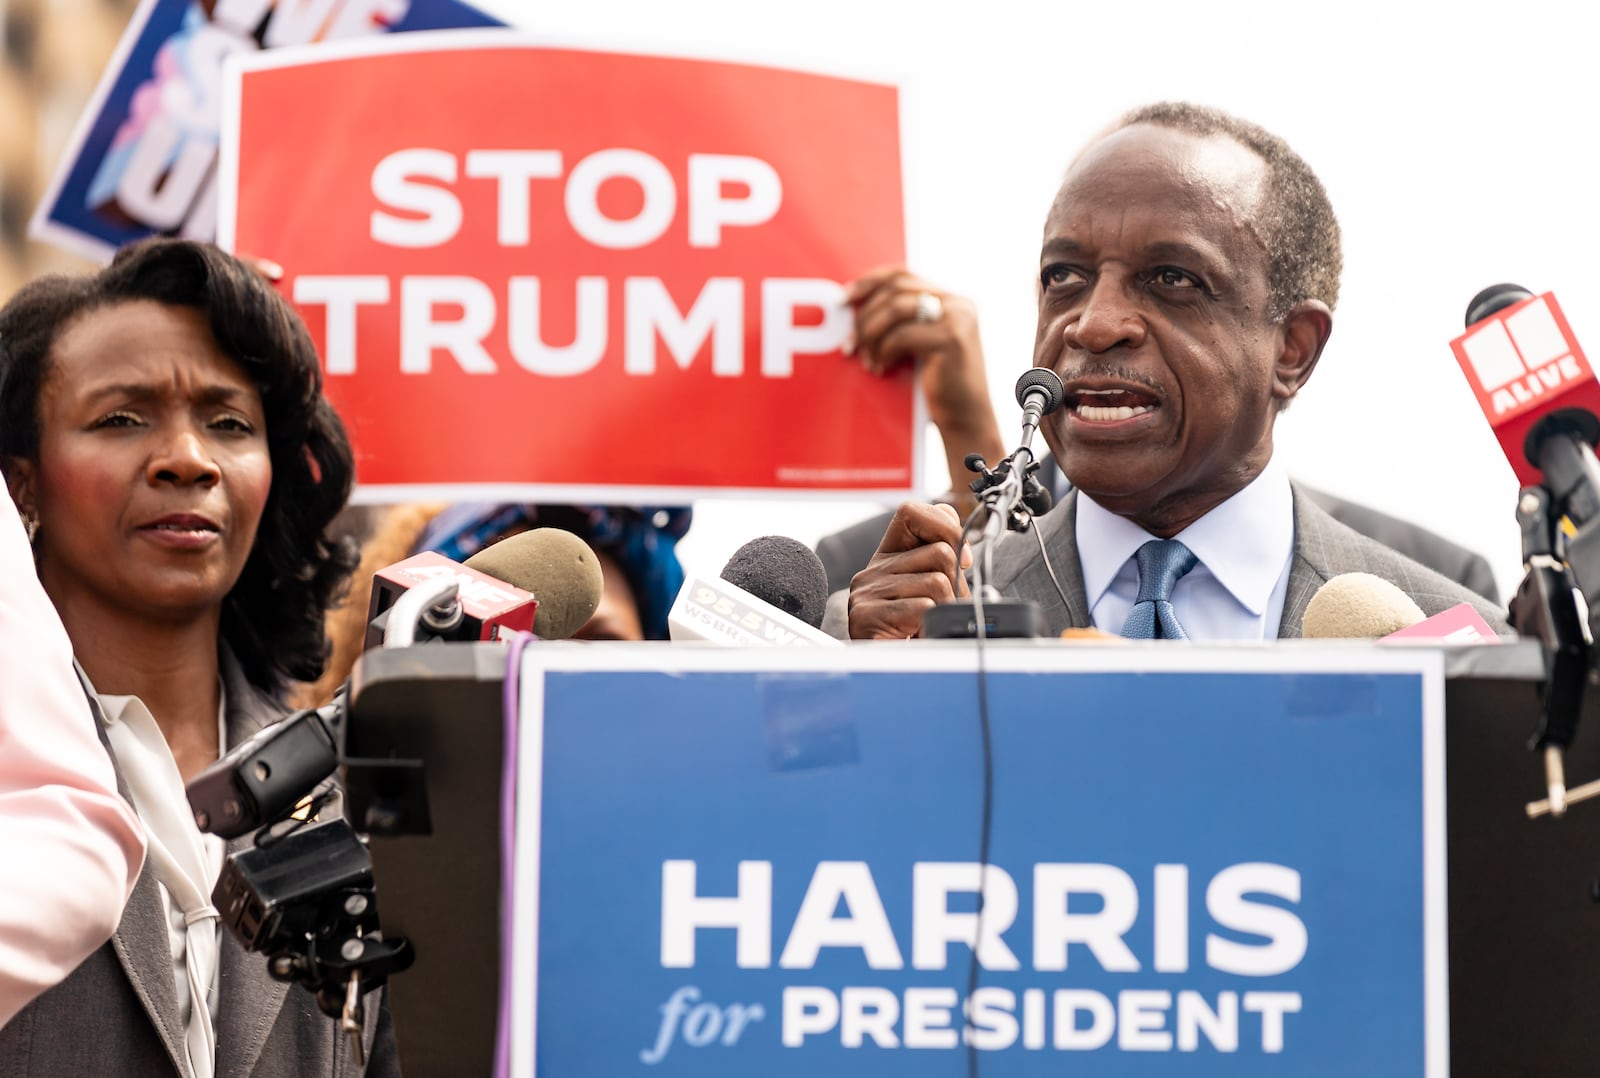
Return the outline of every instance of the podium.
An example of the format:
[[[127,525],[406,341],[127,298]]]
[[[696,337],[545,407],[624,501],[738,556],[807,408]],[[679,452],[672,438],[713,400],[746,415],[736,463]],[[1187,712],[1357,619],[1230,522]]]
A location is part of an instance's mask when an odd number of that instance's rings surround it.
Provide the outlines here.
[[[964,1015],[972,949],[954,940],[975,911],[984,797],[973,644],[916,642],[835,650],[827,658],[645,645],[534,644],[524,655],[522,741],[539,746],[541,784],[522,777],[521,866],[542,876],[517,896],[521,937],[502,943],[499,815],[504,647],[443,644],[367,653],[353,682],[349,754],[423,761],[432,835],[371,840],[385,929],[411,937],[419,959],[389,987],[407,1074],[489,1074],[500,1008],[501,955],[521,958],[515,1013],[524,1074],[535,1051],[547,1074],[966,1074],[967,1036],[984,1075],[1056,1074],[1077,1066],[1098,1074],[1589,1074],[1600,1057],[1600,1033],[1586,1017],[1600,946],[1591,889],[1600,866],[1600,806],[1575,805],[1565,819],[1527,820],[1522,804],[1542,794],[1540,768],[1525,744],[1536,716],[1540,655],[1532,643],[1450,650],[1297,643],[1231,648],[990,643],[985,649],[992,765],[985,948],[972,1014]],[[1581,732],[1568,771],[1576,782],[1600,773],[1600,736]]]

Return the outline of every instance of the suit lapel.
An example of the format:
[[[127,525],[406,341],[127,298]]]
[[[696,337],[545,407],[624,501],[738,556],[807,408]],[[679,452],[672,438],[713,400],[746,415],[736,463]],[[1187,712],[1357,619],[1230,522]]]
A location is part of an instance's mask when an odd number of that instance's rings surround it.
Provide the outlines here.
[[[1051,601],[1046,608],[1047,620],[1053,625],[1061,622],[1061,628],[1088,628],[1091,624],[1081,564],[1077,551],[1075,530],[1077,493],[1073,490],[1057,509],[1036,520],[1034,527],[1039,528],[1055,577],[1054,583],[1042,564],[1038,566],[1043,576],[1043,592]],[[1038,539],[1023,535],[1024,539],[1037,549]],[[1065,597],[1065,604],[1057,590],[1056,581]]]
[[[1073,492],[1051,511],[1036,519],[1033,526],[1039,534],[1006,532],[994,549],[992,583],[1004,594],[1025,597],[1039,603],[1051,635],[1057,634],[1064,629],[1089,627],[1090,623],[1081,566],[1075,540],[1076,496]],[[1041,538],[1048,555],[1049,570],[1040,557],[1039,549]]]
[[[187,1075],[187,1047],[179,1009],[167,917],[158,882],[147,861],[136,882],[111,941],[113,949],[127,979],[158,1034],[178,1075]],[[132,798],[120,766],[110,748],[105,729],[105,716],[97,694],[80,666],[74,665],[95,718],[98,735],[112,762],[119,794],[131,807]]]
[[[1278,635],[1280,639],[1297,639],[1302,636],[1304,612],[1312,597],[1328,579],[1328,574],[1316,567],[1327,564],[1325,553],[1331,538],[1327,525],[1332,520],[1303,494],[1299,488],[1292,484],[1295,530],[1290,570]]]
[[[217,1045],[216,1078],[245,1078],[253,1072],[289,993],[290,984],[272,979],[267,971],[267,956],[246,951],[228,928],[219,949],[219,1008],[217,1020]],[[285,717],[283,710],[247,680],[230,650],[221,648],[220,664],[226,696],[225,724],[229,748],[239,744],[264,727]],[[252,847],[252,835],[228,842],[229,855]]]
[[[219,993],[221,1002],[217,1022],[216,1078],[245,1078],[253,1072],[289,993],[289,983],[272,980],[267,971],[267,959],[264,954],[247,952],[229,930],[219,949]],[[248,846],[248,839],[229,844],[231,850]]]
[[[177,1074],[187,1075],[185,1034],[180,1016],[173,970],[173,960],[164,905],[155,876],[147,865],[137,881],[112,940],[113,948],[125,974],[167,1050]]]

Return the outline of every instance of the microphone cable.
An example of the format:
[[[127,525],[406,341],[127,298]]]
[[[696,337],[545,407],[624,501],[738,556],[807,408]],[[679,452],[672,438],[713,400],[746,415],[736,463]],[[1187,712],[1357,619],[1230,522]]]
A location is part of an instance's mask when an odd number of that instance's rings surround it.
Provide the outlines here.
[[[1070,608],[1065,592],[1049,559],[1044,540],[1038,527],[1034,526],[1031,530],[1034,532],[1039,549],[1042,563],[1062,603],[1064,609]]]
[[[980,974],[979,953],[983,936],[983,924],[986,904],[985,889],[991,849],[993,802],[993,764],[992,735],[987,686],[986,653],[987,628],[984,614],[982,593],[992,573],[992,550],[995,540],[983,544],[981,580],[972,589],[975,624],[975,647],[981,768],[981,796],[977,905],[963,1010],[964,1018],[962,1035],[965,1045],[968,1078],[978,1078],[978,1050],[969,1032],[972,1020],[973,1002]],[[972,527],[988,510],[981,502],[963,525],[963,543]]]
[[[979,876],[974,930],[963,1009],[965,1020],[963,1030],[968,1078],[979,1078],[978,1050],[968,1032],[971,1026],[973,1002],[980,975],[979,951],[983,937],[986,885],[992,839],[994,778],[992,732],[988,694],[986,658],[987,625],[983,608],[983,593],[992,575],[992,551],[1000,536],[983,543],[980,556],[982,570],[972,591],[981,765]],[[1032,527],[1046,571],[1065,609],[1068,605],[1064,590],[1049,558],[1042,534],[1036,524]],[[963,524],[962,539],[964,543],[989,508],[980,504]]]
[[[1019,378],[1015,396],[1024,409],[1022,445],[1007,458],[1005,477],[990,506],[981,501],[963,525],[961,538],[964,545],[975,523],[982,518],[986,532],[994,523],[994,534],[982,545],[981,568],[972,591],[982,773],[977,902],[964,1005],[963,1038],[966,1048],[968,1078],[978,1078],[978,1050],[970,1034],[975,996],[978,986],[992,836],[994,769],[986,658],[987,625],[983,607],[984,590],[991,586],[993,549],[1005,531],[1014,507],[1023,502],[1032,514],[1025,491],[1032,459],[1031,444],[1041,418],[1064,404],[1064,387],[1053,370],[1032,367]],[[1044,565],[1065,607],[1066,597],[1046,554]],[[1013,501],[1006,505],[1003,497],[1012,483]],[[1002,513],[986,516],[996,510],[1005,505]],[[1043,536],[1037,536],[1043,554]],[[995,478],[985,471],[985,479]]]

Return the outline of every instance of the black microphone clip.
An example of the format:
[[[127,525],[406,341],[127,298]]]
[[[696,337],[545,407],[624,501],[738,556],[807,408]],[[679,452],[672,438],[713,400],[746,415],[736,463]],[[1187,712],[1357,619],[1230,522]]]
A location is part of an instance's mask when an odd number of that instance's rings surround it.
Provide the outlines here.
[[[1027,453],[1026,464],[1020,469],[1020,498],[1005,509],[1007,527],[1012,531],[1025,532],[1031,525],[1033,517],[1047,512],[1053,505],[1053,495],[1036,476],[1039,464]],[[970,484],[969,488],[991,512],[999,511],[1003,488],[1026,451],[1020,450],[990,469],[981,454],[968,454],[964,462],[969,471],[979,474]]]

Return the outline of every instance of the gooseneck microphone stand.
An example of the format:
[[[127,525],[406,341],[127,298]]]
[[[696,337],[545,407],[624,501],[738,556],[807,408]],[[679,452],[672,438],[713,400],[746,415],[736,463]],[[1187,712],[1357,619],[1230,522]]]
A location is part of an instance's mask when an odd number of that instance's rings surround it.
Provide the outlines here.
[[[1600,781],[1570,791],[1566,790],[1563,756],[1576,734],[1587,685],[1596,679],[1593,642],[1600,623],[1600,533],[1600,469],[1589,439],[1600,427],[1587,413],[1556,413],[1535,426],[1527,440],[1529,455],[1544,472],[1544,483],[1521,488],[1517,509],[1526,572],[1508,611],[1515,632],[1541,641],[1546,675],[1541,686],[1541,718],[1531,746],[1542,754],[1548,797],[1527,807],[1530,816],[1563,814],[1570,803],[1600,795]],[[1588,609],[1587,633],[1577,600],[1580,595]],[[1573,529],[1568,537],[1563,518]]]
[[[969,486],[978,497],[979,505],[963,526],[961,542],[979,538],[979,556],[972,568],[972,602],[958,601],[936,605],[923,617],[924,638],[968,638],[1037,637],[1045,635],[1044,619],[1038,603],[1022,600],[1003,600],[991,585],[993,548],[1005,530],[1024,532],[1032,526],[1034,516],[1049,510],[1053,500],[1036,475],[1039,466],[1032,453],[1032,442],[1042,417],[1061,407],[1065,394],[1061,380],[1052,370],[1032,367],[1019,378],[1015,393],[1025,412],[1020,447],[990,469],[980,454],[969,454],[965,465],[979,476]]]

